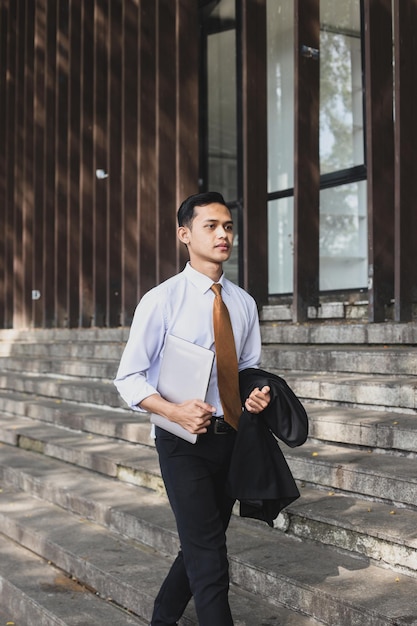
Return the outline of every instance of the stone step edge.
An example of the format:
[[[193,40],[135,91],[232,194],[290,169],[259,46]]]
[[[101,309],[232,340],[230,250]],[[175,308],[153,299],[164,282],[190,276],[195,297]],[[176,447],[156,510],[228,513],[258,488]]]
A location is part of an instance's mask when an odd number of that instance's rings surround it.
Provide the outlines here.
[[[4,390],[0,390],[0,411],[5,415],[22,417],[98,435],[108,436],[135,443],[141,443],[145,445],[154,445],[150,435],[149,414],[134,412],[126,408],[117,410],[113,407],[98,407],[44,398],[34,401],[30,394],[11,394]],[[329,442],[409,452],[417,452],[417,420],[412,416],[402,413],[391,412],[385,416],[381,411],[362,410],[350,407],[346,408],[334,405],[304,402],[310,424],[310,437]]]
[[[53,626],[69,626],[67,620],[61,618],[52,610],[55,603],[71,617],[75,613],[74,595],[83,603],[86,594],[92,616],[99,612],[101,613],[99,622],[92,617],[91,626],[110,626],[116,623],[120,626],[145,626],[145,622],[133,616],[127,616],[116,606],[107,600],[101,598],[66,574],[59,568],[45,560],[28,549],[7,538],[5,534],[0,534],[0,541],[3,565],[10,563],[6,558],[6,551],[12,556],[11,567],[7,567],[7,574],[0,565],[0,599],[1,607],[7,610],[13,619],[10,623],[15,623],[16,619],[20,625]],[[19,576],[11,575],[10,569],[20,562],[25,573]],[[27,586],[24,582],[25,576],[30,576],[31,580]],[[104,612],[110,620],[103,623]]]
[[[309,614],[310,604],[317,591],[325,601],[326,607],[322,616],[317,609],[317,601],[315,605],[315,617],[327,623],[328,605],[332,605],[332,620],[339,614],[348,611],[359,616],[363,619],[379,616],[380,623],[392,624],[391,618],[385,616],[376,609],[371,610],[364,606],[354,606],[351,601],[341,597],[337,598],[332,594],[324,589],[317,589],[314,584],[290,579],[286,573],[281,573],[265,570],[264,574],[266,577],[263,585],[259,585],[260,565],[251,566],[243,562],[240,556],[234,557],[233,554],[230,558],[232,575],[241,583],[248,580],[248,566],[251,572],[250,578],[259,583],[254,587],[263,600],[268,599],[278,606],[284,604],[289,609]],[[64,554],[62,562],[58,557],[59,546],[55,545],[52,553],[43,553],[44,558],[52,559],[54,563],[66,570],[74,572],[77,578],[82,581],[87,582],[84,578],[82,571],[75,569],[75,563],[74,558],[71,569],[68,568],[68,560]],[[37,530],[35,534],[36,543],[29,546],[31,550],[38,552],[36,545],[40,545],[42,550],[54,541],[49,536],[42,539],[42,531]],[[290,605],[284,602],[290,589],[297,589],[296,596],[300,602],[300,607],[290,600]],[[16,525],[16,535],[27,541],[32,533],[24,531],[24,523]],[[87,557],[83,556],[78,563],[82,569],[87,565],[88,573],[92,573],[92,564]],[[94,582],[93,586],[99,590],[102,594],[107,592],[98,583],[99,578],[103,580],[104,570]],[[411,580],[403,575],[402,580],[402,586],[413,584]],[[384,579],[391,580],[395,577],[389,573],[383,575]],[[272,589],[279,590],[279,597],[270,594]],[[114,594],[114,584],[112,597],[118,602],[118,598]],[[248,591],[243,584],[242,589]],[[337,623],[330,620],[329,624]],[[275,578],[273,582],[267,579]],[[307,560],[311,558],[311,554]]]
[[[164,490],[156,454],[149,446],[114,440],[107,437],[89,435],[48,424],[20,418],[29,424],[8,423],[0,429],[0,440],[12,446],[35,452],[114,477],[122,481],[141,486],[146,486],[159,492]],[[319,452],[314,451],[320,449],[316,445],[307,443],[299,449],[285,449],[285,457],[291,468],[295,478],[301,481],[315,482],[314,473],[319,476],[318,485],[364,496],[376,499],[384,499],[384,494],[371,492],[367,482],[373,485],[396,481],[396,486],[401,485],[402,501],[405,505],[413,505],[414,482],[393,474],[389,476],[381,472],[378,463],[382,459],[382,455],[374,455],[372,461],[377,467],[365,470],[358,463],[359,458],[369,463],[370,456],[367,451],[343,449],[345,455],[356,456],[355,465],[329,460],[322,454],[324,450],[337,450],[332,444],[323,444]],[[394,463],[414,467],[415,460],[402,457]],[[361,490],[359,483],[363,476],[367,476],[366,490]],[[383,459],[385,464],[392,460],[387,457]],[[337,479],[337,483],[331,482],[334,475]],[[349,488],[342,488],[345,481]]]
[[[405,517],[414,520],[415,512],[392,505],[358,499],[339,492],[313,489],[300,485],[301,499],[283,511],[276,520],[275,527],[279,530],[296,537],[307,538],[343,549],[347,549],[382,563],[396,570],[413,575],[417,574],[416,549],[414,538],[415,521],[402,532],[398,529],[397,536],[376,524],[371,528],[366,517],[370,517],[362,510],[379,511],[380,516],[390,520],[391,525],[400,525]],[[356,507],[361,509],[362,523],[360,531],[354,518],[352,522],[344,511],[343,505],[354,500]],[[325,519],[315,504],[317,497],[324,497],[329,514]],[[142,494],[143,488],[138,482],[128,481],[126,485],[118,485],[123,490],[133,488]],[[88,476],[91,470],[74,466],[74,470]],[[339,516],[332,508],[342,502],[342,512]],[[48,488],[44,487],[40,497],[47,499]],[[161,483],[161,490],[154,493],[159,498],[165,494]],[[100,477],[103,482],[112,481],[111,477],[104,475]],[[141,481],[148,491],[150,480]],[[31,453],[21,449],[19,454],[24,456]],[[238,502],[235,507],[235,516],[239,517]],[[62,498],[57,502],[51,499],[51,502],[62,506]],[[59,463],[58,459],[50,458],[49,463]],[[239,519],[240,523],[251,524],[249,520]],[[153,546],[160,550],[162,546]],[[94,504],[93,511],[98,508]],[[93,506],[91,502],[86,507]],[[77,509],[77,513],[83,512]]]
[[[343,343],[377,343],[381,344],[390,343],[408,343],[417,344],[417,322],[385,322],[376,324],[355,321],[337,322],[313,320],[305,323],[294,323],[289,320],[279,322],[272,319],[268,320],[266,306],[261,314],[261,328],[277,328],[303,337],[310,336],[313,340],[323,334],[324,343],[331,343],[329,337],[337,336],[344,339]],[[66,341],[89,341],[104,342],[108,341],[126,343],[130,331],[129,327],[107,328],[82,328],[66,329],[62,328],[48,329],[0,329],[0,342]],[[302,341],[299,343],[314,343],[314,341]],[[341,343],[337,339],[335,343]]]
[[[349,322],[344,323],[320,322],[293,323],[270,321],[261,321],[261,335],[263,343],[275,343],[324,344],[340,344],[351,345],[355,344],[374,345],[417,345],[417,322],[403,323],[383,323],[373,324]]]
[[[55,529],[60,526],[70,533],[72,528],[77,528],[76,536],[82,536],[86,526],[77,515],[63,511],[54,505],[46,503],[39,504],[37,500],[27,495],[22,499],[13,494],[12,502],[17,501],[22,512],[18,518],[14,512],[4,512],[0,503],[0,519],[4,529],[3,533],[13,541],[19,541],[22,546],[53,564],[84,585],[88,585],[103,598],[111,598],[111,601],[140,617],[150,617],[154,598],[163,579],[162,574],[153,586],[148,580],[145,592],[140,588],[140,576],[134,578],[135,584],[133,588],[131,582],[123,579],[123,573],[115,567],[111,560],[106,562],[106,542],[109,542],[109,553],[114,545],[122,556],[126,554],[126,567],[135,566],[139,568],[140,563],[151,556],[153,565],[161,574],[167,571],[171,561],[155,553],[150,554],[149,548],[145,546],[136,538],[133,542],[92,522],[88,523],[88,531],[100,536],[100,545],[91,545],[87,556],[80,547],[70,539],[62,540],[59,533],[55,533]],[[262,619],[278,609],[280,624],[294,615],[294,609],[289,609],[279,603],[272,606],[268,600],[247,589],[231,586],[231,600],[235,605],[243,603],[244,615],[252,608],[256,610],[256,618]],[[54,527],[51,531],[40,522],[36,526],[30,521],[25,504],[30,504],[29,500],[33,500],[33,505],[45,511],[44,517],[50,519]],[[181,623],[188,624],[196,624],[194,608],[189,606]],[[307,622],[298,613],[297,624]],[[175,551],[179,548],[175,541]],[[236,625],[243,623],[237,619]],[[308,618],[308,625],[313,623]],[[253,614],[247,616],[254,618]]]
[[[336,374],[311,374],[307,376],[305,372],[284,372],[270,368],[270,371],[283,377],[302,402],[316,401],[372,410],[382,410],[403,413],[415,412],[417,408],[417,399],[415,395],[416,377],[391,377],[379,375],[353,375],[345,374],[342,379]],[[15,393],[28,393],[41,397],[84,404],[113,407],[118,410],[126,407],[110,380],[80,380],[74,377],[64,377],[21,375],[18,379],[12,374],[4,374],[0,375],[0,385],[3,390]]]

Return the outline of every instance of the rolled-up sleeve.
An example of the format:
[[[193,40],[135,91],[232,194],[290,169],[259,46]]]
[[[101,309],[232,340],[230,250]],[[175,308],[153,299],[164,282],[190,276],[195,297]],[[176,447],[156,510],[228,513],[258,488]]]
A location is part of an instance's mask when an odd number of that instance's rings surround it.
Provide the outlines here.
[[[128,340],[123,353],[114,383],[120,395],[131,409],[141,411],[139,403],[149,396],[158,392],[156,388],[160,366],[160,357],[165,335],[165,323],[163,309],[155,291],[150,291],[142,299],[137,306],[132,323]]]

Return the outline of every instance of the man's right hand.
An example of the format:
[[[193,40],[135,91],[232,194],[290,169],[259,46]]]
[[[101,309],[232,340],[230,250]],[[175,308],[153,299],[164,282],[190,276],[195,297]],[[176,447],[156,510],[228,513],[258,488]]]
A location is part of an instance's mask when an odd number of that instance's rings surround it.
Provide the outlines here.
[[[182,403],[173,403],[166,400],[158,394],[152,394],[143,400],[140,404],[141,408],[152,413],[156,413],[165,417],[171,421],[176,422],[191,433],[196,434],[204,434],[207,430],[211,419],[216,409],[211,405],[201,400],[195,399],[186,401]]]

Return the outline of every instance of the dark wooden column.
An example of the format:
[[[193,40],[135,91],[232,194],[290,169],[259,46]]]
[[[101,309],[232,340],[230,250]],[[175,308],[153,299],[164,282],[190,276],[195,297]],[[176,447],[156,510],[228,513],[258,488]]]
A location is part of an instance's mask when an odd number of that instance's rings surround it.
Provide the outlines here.
[[[33,105],[34,89],[34,41],[35,7],[33,0],[26,0],[24,9],[26,21],[25,25],[24,66],[24,126],[23,130],[24,146],[23,179],[23,231],[22,235],[24,284],[23,301],[24,313],[22,323],[26,327],[32,324],[33,257],[34,199],[33,175],[34,171],[34,109]]]
[[[394,202],[394,164],[393,141],[393,97],[391,0],[365,0],[365,74],[366,96],[366,153],[368,189],[368,295],[369,299],[368,312],[370,322],[383,322],[386,316],[386,308],[393,296]]]
[[[156,102],[157,130],[157,193],[155,217],[158,222],[158,260],[157,279],[159,283],[176,273],[176,229],[175,210],[176,206],[175,187],[177,174],[176,169],[176,100],[173,96],[176,92],[176,3],[171,0],[158,0],[157,53],[157,98]]]
[[[55,295],[56,305],[55,313],[57,326],[62,327],[68,325],[68,278],[70,270],[68,266],[68,154],[67,143],[68,107],[68,84],[69,40],[68,36],[69,30],[68,24],[69,0],[57,0],[57,45],[56,50],[57,54],[56,77],[56,130],[55,153],[55,196],[54,200],[55,210],[56,236],[55,251],[56,291]]]
[[[417,97],[417,69],[416,65],[417,47],[416,31],[417,27],[417,0],[394,0],[394,29],[395,67],[395,106],[396,110],[395,123],[395,320],[404,322],[412,319],[412,303],[417,301],[417,274],[416,251],[417,217],[417,160],[416,156],[417,136],[417,121],[416,117]]]
[[[177,162],[176,175],[176,202],[174,212],[186,197],[198,191],[198,49],[199,33],[198,10],[198,3],[193,0],[176,0],[176,23],[177,27],[176,46],[177,67],[176,80],[177,113],[176,124],[176,158]],[[177,241],[177,269],[181,269],[188,257],[184,246]]]
[[[122,100],[121,95],[122,91],[123,67],[122,61],[123,3],[115,2],[110,2],[108,18],[109,40],[109,71],[107,83],[108,116],[107,121],[107,145],[110,186],[108,192],[107,219],[108,219],[106,236],[107,246],[107,282],[106,325],[112,327],[117,326],[121,320],[121,264],[122,198]]]
[[[25,277],[23,243],[23,230],[24,218],[23,214],[24,172],[24,78],[25,21],[24,6],[22,0],[16,0],[17,10],[16,29],[15,66],[15,112],[14,135],[14,187],[13,212],[13,327],[23,327],[26,321],[25,317],[24,304]]]
[[[319,284],[319,187],[320,183],[319,156],[319,53],[320,32],[319,0],[295,0],[295,19],[294,23],[295,33],[295,97],[294,106],[295,126],[294,139],[295,143],[294,168],[294,248],[293,321],[298,322],[306,321],[308,316],[308,306],[318,306]]]
[[[7,162],[6,151],[1,147],[6,145],[6,101],[4,97],[0,97],[0,207],[4,207],[0,212],[0,328],[5,327],[6,277],[7,276],[5,259],[6,247],[5,243],[6,233],[6,212],[5,212],[7,192],[6,179],[6,164]],[[7,43],[8,21],[7,9],[5,0],[0,0],[0,94],[6,94],[7,78]]]
[[[4,267],[5,273],[3,289],[4,293],[4,327],[12,327],[14,314],[14,293],[13,289],[14,257],[14,192],[15,174],[14,170],[15,152],[15,143],[14,130],[16,122],[16,60],[17,2],[9,4],[7,14],[7,34],[6,69],[5,116],[5,191],[4,218]]]
[[[138,112],[139,48],[139,10],[137,4],[134,0],[129,0],[123,3],[123,25],[122,48],[123,61],[122,100],[122,199],[121,203],[122,219],[121,248],[122,252],[121,285],[122,294],[121,317],[121,325],[130,325],[137,304],[139,275],[138,268],[138,163]]]
[[[81,88],[82,66],[81,62],[82,40],[82,7],[77,2],[71,2],[69,18],[69,30],[68,93],[68,115],[67,142],[68,156],[67,160],[68,168],[68,300],[68,327],[78,327],[80,320],[80,285],[81,281],[80,274],[80,254],[81,248],[80,227],[81,223],[80,202],[82,193],[80,184],[81,168]]]
[[[80,275],[79,281],[80,297],[80,326],[90,327],[94,318],[93,285],[93,246],[94,180],[93,139],[94,117],[93,85],[94,77],[94,0],[87,0],[82,5],[82,15],[81,19],[82,29],[81,82],[81,96],[80,142],[81,146],[80,159],[80,263],[79,271]]]
[[[260,306],[266,303],[268,298],[268,253],[267,224],[267,97],[266,74],[266,0],[242,0],[241,9],[242,38],[241,43],[242,65],[242,121],[243,209],[243,264],[244,270],[243,283],[245,288],[255,299]]]
[[[156,19],[157,5],[154,0],[142,0],[139,7],[140,15],[139,21],[140,27],[139,92],[139,193],[138,201],[139,207],[139,282],[140,296],[157,284],[157,259],[156,252],[157,248],[156,191],[156,58]]]
[[[32,322],[35,327],[43,327],[44,319],[44,297],[43,289],[44,285],[43,278],[44,274],[43,265],[44,235],[43,216],[45,197],[45,187],[44,183],[45,173],[44,145],[45,141],[45,41],[46,19],[46,9],[43,0],[36,0],[35,11],[34,70],[34,147],[33,180],[34,202],[33,227],[33,288],[38,292],[39,297],[33,301],[33,317]]]

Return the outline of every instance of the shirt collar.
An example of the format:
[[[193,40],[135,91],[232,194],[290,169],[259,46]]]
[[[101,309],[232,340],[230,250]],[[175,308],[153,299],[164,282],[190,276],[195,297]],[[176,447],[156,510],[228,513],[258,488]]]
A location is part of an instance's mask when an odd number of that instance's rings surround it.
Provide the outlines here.
[[[188,261],[183,271],[188,280],[202,293],[209,291],[213,283],[212,279],[194,269],[190,264]],[[227,286],[227,282],[223,273],[220,278],[218,282],[221,284],[223,289],[228,292]]]

